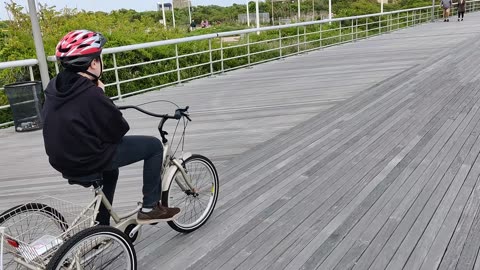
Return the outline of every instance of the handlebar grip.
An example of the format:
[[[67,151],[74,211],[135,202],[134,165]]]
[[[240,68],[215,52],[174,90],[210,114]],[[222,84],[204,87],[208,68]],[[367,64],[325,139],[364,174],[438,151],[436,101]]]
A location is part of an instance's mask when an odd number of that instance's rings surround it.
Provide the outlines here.
[[[175,112],[174,117],[174,119],[178,119],[177,120],[181,119],[182,115],[182,113],[178,108]]]

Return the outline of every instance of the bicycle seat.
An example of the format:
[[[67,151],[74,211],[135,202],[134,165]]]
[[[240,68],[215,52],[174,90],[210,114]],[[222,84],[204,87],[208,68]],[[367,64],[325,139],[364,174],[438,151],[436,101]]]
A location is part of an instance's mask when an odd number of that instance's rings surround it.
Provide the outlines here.
[[[63,178],[67,179],[69,184],[74,185],[79,185],[87,188],[91,186],[95,187],[96,188],[102,185],[103,177],[102,178],[102,173],[94,173],[94,174],[83,176],[69,176],[62,174]]]

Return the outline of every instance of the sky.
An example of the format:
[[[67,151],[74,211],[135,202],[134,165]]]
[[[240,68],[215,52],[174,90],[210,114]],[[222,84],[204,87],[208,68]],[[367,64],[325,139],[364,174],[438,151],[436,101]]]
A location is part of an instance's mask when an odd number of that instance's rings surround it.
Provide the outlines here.
[[[36,0],[37,3],[48,4],[48,6],[56,6],[59,10],[65,7],[83,9],[90,11],[103,11],[108,12],[112,10],[123,9],[133,9],[139,11],[147,11],[156,10],[156,3],[161,1],[159,0],[68,0],[70,1],[62,0]],[[233,3],[242,4],[246,3],[246,0],[191,0],[192,6],[201,5],[212,5],[229,6],[233,4]],[[11,0],[0,0],[0,20],[9,19],[6,11],[4,2],[10,2]],[[28,0],[13,0],[16,3],[27,8],[28,4]],[[165,0],[165,3],[171,3],[171,0]]]

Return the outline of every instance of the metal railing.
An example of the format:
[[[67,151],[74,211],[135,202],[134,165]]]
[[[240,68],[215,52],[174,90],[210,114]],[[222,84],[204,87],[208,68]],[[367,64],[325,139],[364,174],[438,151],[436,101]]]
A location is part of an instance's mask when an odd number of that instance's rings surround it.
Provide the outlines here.
[[[178,84],[202,77],[217,75],[228,71],[307,52],[317,49],[366,38],[431,21],[432,17],[438,18],[443,15],[439,6],[428,6],[403,10],[358,16],[259,28],[219,33],[118,47],[104,49],[102,56],[106,67],[104,73],[107,78],[106,90],[113,99],[120,99],[124,97],[171,85]],[[480,0],[467,1],[467,12],[475,11],[480,9]],[[132,63],[126,63],[122,54],[127,54],[131,60],[133,55],[138,57],[139,61]],[[49,57],[48,61],[55,61],[55,57]]]
[[[0,70],[12,68],[21,68],[28,67],[31,81],[34,81],[35,79],[33,68],[33,67],[38,65],[38,63],[39,63],[37,59],[26,59],[28,60],[23,60],[4,62],[0,62]],[[7,126],[13,124],[13,121],[12,121],[4,123],[0,123],[0,127]],[[2,105],[4,106],[0,106],[0,110],[10,108],[10,105]],[[4,86],[0,87],[0,91],[4,91]]]
[[[246,67],[339,44],[356,41],[385,33],[431,21],[432,17],[437,18],[442,17],[442,11],[438,5],[433,8],[431,6],[366,15],[267,27],[211,34],[104,49],[102,55],[106,68],[104,72],[107,93],[114,99],[121,99],[128,96],[171,85],[178,84],[201,77],[217,75],[232,70]],[[0,69],[28,67],[30,72],[30,80],[34,80],[33,66],[38,65],[38,60],[34,59],[0,63]],[[480,9],[480,0],[467,1],[467,12],[472,12]],[[54,62],[57,74],[59,70],[55,57],[50,56],[48,60]],[[142,58],[133,63],[127,63],[124,59],[131,59],[135,57]],[[9,108],[9,105],[0,106],[0,110]],[[0,124],[5,127],[13,122]],[[452,15],[456,14],[456,9],[452,8]]]

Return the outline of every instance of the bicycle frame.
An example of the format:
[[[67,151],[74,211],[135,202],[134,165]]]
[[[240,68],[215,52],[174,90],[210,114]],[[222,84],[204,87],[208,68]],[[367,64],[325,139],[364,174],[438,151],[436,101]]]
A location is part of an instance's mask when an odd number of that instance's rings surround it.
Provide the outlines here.
[[[135,218],[130,218],[133,216],[142,208],[141,203],[133,210],[122,215],[117,214],[103,192],[102,187],[98,188],[94,189],[96,196],[84,209],[80,214],[78,218],[74,220],[72,224],[74,224],[79,221],[80,217],[93,208],[95,217],[98,215],[101,204],[103,204],[110,214],[116,225],[114,227],[123,231],[130,225],[134,224],[137,225],[130,233],[131,238],[140,229],[141,225],[138,225]],[[191,183],[190,178],[183,166],[181,161],[186,159],[191,156],[191,153],[184,153],[180,159],[175,158],[168,143],[163,144],[164,149],[163,153],[162,176],[162,192],[167,191],[168,190],[176,172],[179,171],[182,175],[185,182],[183,183],[176,179],[177,183],[182,190],[195,190]],[[95,226],[95,219],[92,217],[91,226]]]
[[[186,160],[188,158],[192,155],[190,152],[183,153],[179,159],[175,158],[172,153],[168,143],[164,143],[164,151],[162,171],[162,192],[167,191],[169,188],[175,174],[179,170],[185,180],[185,183],[180,183],[178,180],[177,183],[182,190],[184,191],[188,189],[194,189],[194,187],[191,183],[190,179],[185,169],[180,161]]]

